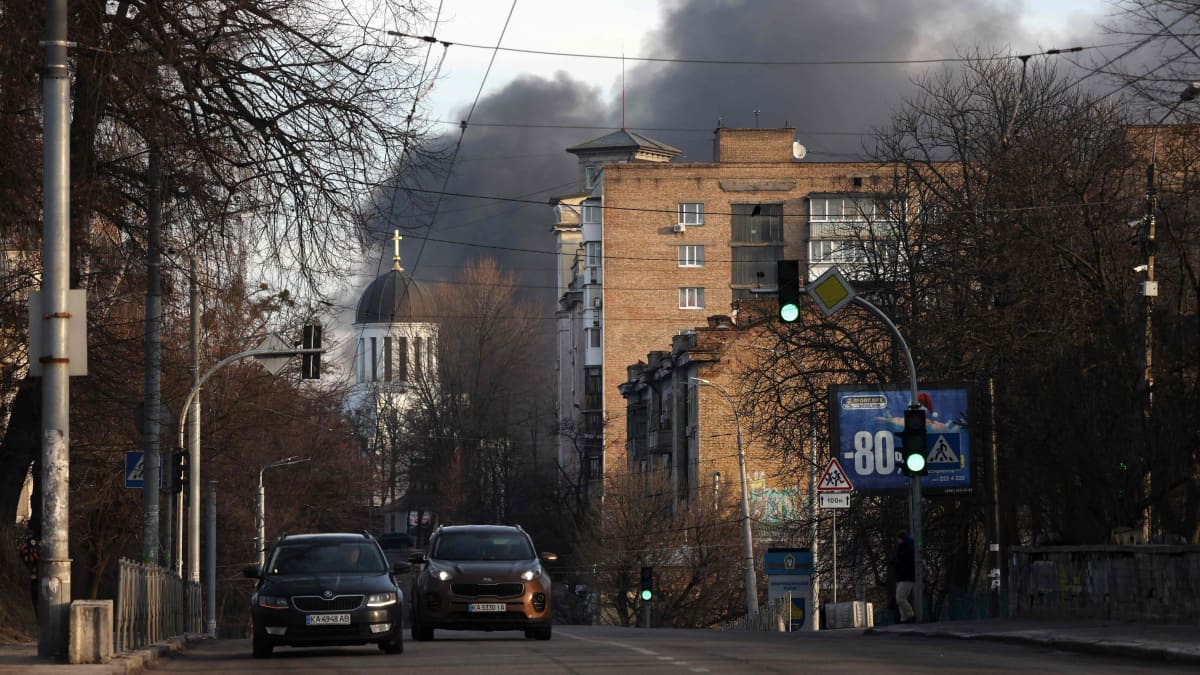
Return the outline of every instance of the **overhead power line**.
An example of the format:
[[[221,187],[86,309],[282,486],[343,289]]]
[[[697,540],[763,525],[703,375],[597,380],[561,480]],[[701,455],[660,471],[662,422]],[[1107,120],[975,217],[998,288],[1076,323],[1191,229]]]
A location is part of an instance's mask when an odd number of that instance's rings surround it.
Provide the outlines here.
[[[981,57],[960,56],[956,57],[935,57],[920,59],[837,59],[787,60],[721,59],[637,56],[579,53],[511,47],[501,47],[443,40],[433,36],[425,36],[389,30],[387,34],[403,38],[416,39],[431,43],[475,49],[484,49],[545,56],[594,59],[601,60],[691,64],[764,66],[842,66],[865,65],[897,65],[999,61],[1029,58],[1035,56],[1050,56],[1131,44],[1125,42],[1051,49],[1028,54]]]

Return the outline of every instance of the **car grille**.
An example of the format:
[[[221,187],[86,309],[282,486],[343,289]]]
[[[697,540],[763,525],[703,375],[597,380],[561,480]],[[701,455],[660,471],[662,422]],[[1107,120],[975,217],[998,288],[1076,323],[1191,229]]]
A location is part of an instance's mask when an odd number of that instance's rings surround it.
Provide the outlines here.
[[[363,604],[364,595],[358,594],[356,595],[341,595],[328,599],[318,596],[296,596],[292,598],[293,605],[298,609],[305,612],[353,611],[357,609]]]
[[[522,595],[524,588],[522,583],[478,584],[451,584],[452,593],[459,596],[472,597],[488,596],[493,597],[514,597]]]

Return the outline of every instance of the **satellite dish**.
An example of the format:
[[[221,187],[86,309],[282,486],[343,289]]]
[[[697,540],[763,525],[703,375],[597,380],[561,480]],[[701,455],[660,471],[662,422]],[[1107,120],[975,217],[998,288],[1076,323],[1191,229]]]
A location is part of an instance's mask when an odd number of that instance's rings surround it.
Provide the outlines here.
[[[797,160],[803,159],[806,155],[807,151],[805,147],[798,142],[794,141],[792,145],[792,150],[793,158]]]

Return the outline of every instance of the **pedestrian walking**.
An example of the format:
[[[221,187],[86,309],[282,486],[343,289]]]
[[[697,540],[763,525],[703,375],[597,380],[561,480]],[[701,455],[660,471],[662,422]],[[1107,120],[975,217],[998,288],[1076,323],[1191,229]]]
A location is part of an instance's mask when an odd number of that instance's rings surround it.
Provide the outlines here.
[[[896,586],[895,597],[899,613],[900,623],[913,623],[915,614],[909,598],[913,590],[915,579],[915,546],[914,541],[907,532],[902,530],[896,534],[896,549],[891,562]]]

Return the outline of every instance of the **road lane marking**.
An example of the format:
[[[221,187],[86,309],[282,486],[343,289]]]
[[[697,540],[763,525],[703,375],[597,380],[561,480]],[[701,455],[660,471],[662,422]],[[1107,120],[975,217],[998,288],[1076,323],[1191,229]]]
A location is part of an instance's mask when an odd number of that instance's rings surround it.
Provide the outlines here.
[[[674,657],[662,655],[658,655],[657,652],[622,642],[605,640],[597,640],[576,635],[559,630],[558,634],[563,636],[582,641],[621,648],[633,651],[643,655],[656,656],[657,659],[665,661],[673,661],[672,665],[683,667],[689,667],[691,672],[704,673],[710,672],[709,669],[702,667],[692,667],[689,662],[675,661]]]

